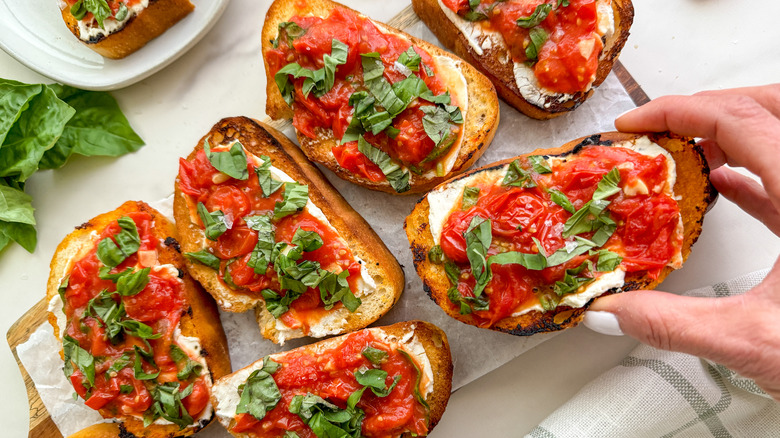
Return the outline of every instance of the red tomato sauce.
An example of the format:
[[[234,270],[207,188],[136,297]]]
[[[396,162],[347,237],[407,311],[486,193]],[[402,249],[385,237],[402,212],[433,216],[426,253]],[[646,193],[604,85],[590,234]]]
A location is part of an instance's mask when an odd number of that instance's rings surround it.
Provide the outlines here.
[[[385,351],[388,355],[381,365],[381,369],[387,371],[386,385],[390,385],[395,376],[401,376],[396,387],[384,398],[377,397],[371,390],[366,390],[357,406],[365,412],[366,416],[362,424],[362,435],[369,438],[378,437],[396,437],[407,431],[421,436],[427,434],[427,409],[417,401],[414,392],[418,372],[405,356],[396,351],[394,347],[373,335],[370,331],[364,330],[350,335],[345,341],[336,347],[318,353],[303,351],[288,354],[277,360],[282,366],[273,376],[282,396],[275,408],[268,412],[261,422],[249,414],[238,414],[231,433],[246,433],[252,437],[280,437],[287,430],[294,431],[302,438],[317,438],[298,415],[289,412],[289,404],[295,395],[315,394],[344,409],[351,394],[362,387],[354,376],[354,372],[362,368],[373,368],[373,364],[360,353],[368,346]]]
[[[193,206],[202,201],[209,211],[221,210],[233,225],[214,242],[207,240],[207,244],[221,261],[219,276],[222,280],[227,272],[234,284],[240,288],[239,292],[258,297],[263,289],[269,288],[285,296],[271,263],[265,275],[258,274],[247,264],[258,239],[257,231],[250,229],[244,220],[246,216],[266,215],[274,211],[275,204],[283,200],[283,189],[279,189],[267,198],[263,197],[255,171],[256,166],[252,160],[248,160],[248,172],[250,176],[247,180],[230,179],[219,183],[215,183],[220,172],[211,165],[204,151],[200,149],[193,160],[180,159],[179,181],[181,190],[190,197]],[[275,241],[290,243],[297,229],[317,232],[323,240],[323,246],[315,251],[304,252],[300,261],[307,260],[319,263],[321,268],[337,273],[349,271],[348,282],[352,291],[357,291],[362,269],[349,248],[333,227],[305,210],[271,222],[275,232]],[[290,310],[282,315],[282,320],[289,328],[300,328],[307,333],[310,326],[318,321],[325,313],[318,288],[310,288],[291,303]]]
[[[598,67],[598,59],[603,48],[603,42],[596,32],[598,20],[596,4],[595,0],[570,0],[569,6],[554,8],[539,25],[549,36],[539,51],[538,58],[533,65],[534,73],[543,88],[559,93],[574,93],[586,90],[594,78]],[[530,39],[529,35],[530,29],[517,26],[517,19],[521,17],[530,17],[538,5],[548,3],[555,7],[556,1],[531,0],[515,1],[482,0],[478,10],[489,10],[488,19],[477,22],[485,28],[497,31],[502,35],[514,62],[528,62],[526,52]],[[470,11],[469,0],[442,0],[445,6],[462,16]]]
[[[158,378],[152,381],[142,381],[135,379],[133,370],[134,346],[147,350],[143,339],[126,333],[117,340],[111,341],[106,334],[105,324],[95,317],[85,313],[89,302],[104,290],[115,291],[117,287],[112,281],[99,279],[99,269],[103,265],[97,257],[97,242],[94,248],[82,258],[75,262],[68,278],[68,285],[64,293],[64,311],[67,322],[65,334],[76,340],[80,346],[95,357],[95,385],[90,389],[86,388],[87,379],[79,368],[75,367],[70,379],[78,395],[85,399],[85,404],[91,408],[103,410],[104,416],[130,415],[140,417],[149,409],[153,401],[150,391],[154,388],[154,382],[180,382],[182,389],[191,383],[195,384],[193,393],[182,401],[192,418],[197,418],[208,404],[208,390],[204,375],[181,382],[177,378],[178,366],[170,356],[170,347],[173,343],[174,332],[187,305],[180,281],[152,270],[149,275],[149,283],[136,295],[120,297],[129,318],[142,322],[151,327],[161,338],[148,340],[153,352],[153,358],[158,368],[153,367],[144,361],[143,372],[150,373],[160,371]],[[152,217],[146,212],[134,212],[127,215],[135,222],[141,240],[140,251],[156,251],[160,243],[152,232]],[[138,256],[136,252],[110,272],[115,273],[137,266]],[[107,372],[125,352],[130,353],[130,363],[117,372]],[[117,222],[112,222],[102,233],[98,241],[108,237],[113,238],[121,230]],[[121,394],[122,386],[133,389]],[[115,294],[111,297],[119,303],[119,295]]]
[[[487,256],[510,251],[532,254],[539,252],[533,238],[540,240],[547,256],[566,245],[562,232],[565,223],[572,215],[550,199],[547,189],[556,189],[564,192],[577,210],[591,199],[601,178],[616,166],[620,173],[619,187],[623,188],[641,178],[650,193],[626,196],[623,191],[609,198],[611,202],[607,208],[611,217],[617,224],[616,230],[602,248],[618,253],[623,258],[620,268],[627,272],[642,272],[654,279],[681,249],[682,237],[678,232],[679,208],[675,200],[661,190],[666,183],[668,171],[665,155],[651,157],[623,148],[596,146],[583,149],[575,158],[556,163],[549,174],[534,173],[526,160],[521,160],[521,166],[530,171],[537,186],[532,188],[479,184],[480,194],[475,205],[465,210],[456,207],[445,222],[440,240],[443,253],[461,269],[461,278],[458,287],[461,296],[472,297],[475,284],[467,255],[464,235],[474,215],[491,219],[493,239]],[[535,292],[564,278],[565,270],[576,268],[589,258],[595,263],[598,258],[585,253],[562,264],[537,271],[527,269],[519,264],[492,265],[493,277],[485,288],[490,308],[472,313],[481,324],[488,327],[509,316],[520,306],[535,298]],[[579,236],[590,238],[594,233],[586,233]]]
[[[281,68],[293,62],[311,70],[323,67],[323,55],[331,53],[332,40],[336,39],[348,46],[348,56],[345,64],[337,66],[334,87],[319,99],[311,92],[306,98],[302,92],[303,78],[294,79],[295,91],[293,124],[300,133],[312,139],[317,138],[317,129],[332,129],[334,137],[341,140],[355,110],[349,103],[350,96],[357,91],[366,90],[360,54],[378,52],[384,65],[384,77],[391,85],[406,78],[395,64],[399,56],[411,46],[410,42],[393,34],[384,33],[368,19],[359,16],[348,9],[336,7],[327,18],[293,16],[289,20],[304,29],[305,33],[288,44],[285,38],[280,39],[278,47],[265,52],[270,77],[274,76]],[[396,161],[425,170],[435,168],[437,160],[423,161],[435,147],[434,141],[428,137],[423,128],[421,107],[431,105],[427,101],[415,98],[403,112],[394,118],[392,126],[401,131],[395,138],[391,138],[383,131],[376,135],[366,134],[365,138],[370,144],[383,151]],[[386,178],[379,167],[357,150],[357,140],[333,147],[332,152],[339,165],[350,172],[373,181],[382,181]],[[436,67],[430,54],[418,47],[413,47],[423,60],[418,71],[411,73],[419,76],[436,96],[444,93],[446,88],[435,74]],[[452,126],[452,135],[458,135],[460,127]],[[430,77],[423,65],[434,73]]]

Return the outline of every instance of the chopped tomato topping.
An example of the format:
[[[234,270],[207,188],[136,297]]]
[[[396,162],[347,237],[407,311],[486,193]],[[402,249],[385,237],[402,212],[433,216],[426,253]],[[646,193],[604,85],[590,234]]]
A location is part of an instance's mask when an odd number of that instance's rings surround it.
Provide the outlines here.
[[[598,66],[599,57],[603,48],[601,37],[597,32],[598,16],[595,0],[570,0],[568,6],[559,5],[555,2],[542,0],[506,1],[500,0],[482,0],[477,7],[477,12],[484,14],[484,19],[475,24],[500,33],[515,62],[521,63],[529,61],[526,49],[533,43],[530,35],[531,29],[518,26],[518,18],[527,18],[532,16],[539,5],[549,4],[552,10],[536,27],[543,30],[546,36],[538,52],[538,58],[531,59],[535,76],[542,87],[554,92],[570,94],[585,91],[594,79]],[[471,11],[470,2],[466,0],[442,0],[445,6],[463,17]]]
[[[295,414],[289,412],[289,406],[294,396],[310,394],[317,395],[343,409],[350,395],[363,387],[355,378],[354,371],[376,368],[362,353],[367,346],[384,351],[388,354],[379,367],[387,373],[386,388],[391,385],[396,375],[400,377],[396,386],[386,397],[378,397],[370,390],[366,390],[356,407],[365,412],[361,433],[366,437],[391,437],[409,433],[420,435],[427,435],[426,408],[415,399],[417,372],[413,364],[393,347],[366,330],[349,335],[347,339],[335,347],[320,352],[296,351],[276,359],[282,366],[273,376],[282,396],[275,408],[269,411],[260,422],[248,413],[235,416],[236,422],[230,431],[234,433],[248,433],[258,437],[275,437],[283,435],[286,430],[295,431],[301,438],[316,438],[311,429]]]
[[[392,85],[405,79],[412,74],[422,79],[434,95],[439,96],[447,90],[435,73],[436,66],[431,55],[417,46],[413,49],[421,58],[421,65],[413,72],[401,69],[395,64],[399,56],[411,47],[409,40],[381,30],[371,21],[345,8],[335,8],[328,17],[294,16],[289,19],[304,30],[303,34],[292,40],[282,37],[277,41],[277,47],[266,51],[265,56],[269,66],[269,74],[274,75],[285,66],[295,62],[304,68],[315,70],[323,67],[323,56],[331,54],[333,40],[337,40],[349,47],[346,62],[336,67],[333,87],[318,98],[312,93],[304,94],[304,77],[290,79],[294,85],[293,124],[301,134],[312,139],[317,138],[318,129],[332,130],[336,139],[341,139],[354,116],[354,108],[348,102],[355,91],[365,91],[361,54],[378,53],[384,67],[383,77]],[[391,126],[401,132],[391,138],[385,131],[364,134],[366,141],[387,154],[396,161],[424,169],[435,168],[437,159],[425,160],[435,145],[426,133],[422,121],[424,113],[418,109],[419,103],[413,101],[405,111],[394,118]],[[354,142],[333,146],[332,151],[338,164],[349,172],[372,181],[382,181],[386,178],[379,168],[360,152]],[[457,137],[460,127],[453,125],[454,133]]]

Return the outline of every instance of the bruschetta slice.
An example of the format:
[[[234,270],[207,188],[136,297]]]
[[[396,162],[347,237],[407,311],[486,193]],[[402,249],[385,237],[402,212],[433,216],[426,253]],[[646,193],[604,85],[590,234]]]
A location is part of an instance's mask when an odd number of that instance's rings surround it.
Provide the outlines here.
[[[444,183],[422,198],[404,223],[417,270],[429,294],[451,317],[472,325],[522,335],[559,330],[575,325],[593,299],[603,294],[656,287],[671,271],[681,267],[700,233],[704,214],[717,195],[709,180],[709,170],[700,147],[693,140],[672,135],[607,133],[575,140],[559,148],[543,150],[492,164]]]
[[[420,321],[410,321],[383,327],[371,328],[312,344],[289,351],[268,356],[218,381],[212,398],[220,422],[236,437],[366,437],[426,436],[442,417],[451,392],[452,362],[446,335],[434,325]]]
[[[155,438],[171,436],[189,436],[209,424],[215,412],[209,400],[213,381],[231,371],[227,344],[215,302],[186,272],[173,224],[145,203],[131,201],[108,213],[102,214],[79,226],[63,240],[55,252],[47,285],[50,322],[58,339],[62,342],[65,374],[84,403],[107,419],[117,423],[120,435]]]
[[[628,37],[634,14],[631,0],[534,0],[530,1],[508,0],[412,0],[414,10],[444,45],[488,76],[495,86],[500,97],[526,115],[538,119],[547,119],[566,114],[581,105],[606,78]]]
[[[491,82],[469,64],[431,44],[375,21],[355,11],[328,0],[316,0],[303,3],[296,0],[276,0],[269,9],[263,29],[262,47],[267,79],[266,113],[274,119],[292,118],[302,150],[313,161],[323,165],[344,179],[367,188],[395,194],[426,191],[447,178],[465,170],[479,158],[492,140],[499,118],[498,100]]]
[[[113,59],[121,59],[136,51],[163,33],[194,10],[194,5],[188,0],[59,0],[62,17],[69,30],[86,46],[105,57]]]
[[[276,130],[244,117],[222,119],[201,140],[189,156],[181,159],[174,200],[174,214],[190,272],[213,296],[224,311],[243,312],[254,308],[263,336],[277,343],[304,336],[322,337],[363,328],[385,314],[400,297],[404,286],[403,273],[397,261],[369,225],[340,195],[292,142]]]

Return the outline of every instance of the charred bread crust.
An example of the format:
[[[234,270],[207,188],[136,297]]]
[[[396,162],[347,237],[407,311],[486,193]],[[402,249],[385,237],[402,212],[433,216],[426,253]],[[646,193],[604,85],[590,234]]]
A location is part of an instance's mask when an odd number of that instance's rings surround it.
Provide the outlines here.
[[[447,179],[468,169],[482,155],[493,139],[499,120],[499,106],[495,88],[489,79],[468,63],[432,44],[381,23],[375,22],[379,27],[399,34],[409,39],[414,46],[418,46],[434,56],[447,56],[459,63],[460,71],[466,79],[468,92],[468,108],[464,115],[463,138],[459,155],[451,171],[446,176],[424,179],[412,173],[410,177],[411,189],[403,194],[408,194],[425,192]],[[357,176],[340,167],[330,149],[339,143],[330,129],[316,128],[317,138],[311,139],[297,132],[297,137],[303,151],[310,160],[322,164],[341,178],[367,188],[392,194],[398,194],[387,181],[374,182]],[[278,36],[278,24],[288,20],[291,16],[311,14],[327,17],[333,8],[342,7],[364,17],[361,13],[329,0],[315,0],[307,2],[299,2],[295,0],[276,0],[268,11],[262,33],[262,48],[263,54],[272,47],[271,41]],[[264,62],[266,74],[266,113],[273,119],[289,119],[293,117],[293,110],[284,100],[273,78],[269,74],[269,65],[264,55]]]
[[[692,139],[664,133],[633,134],[610,132],[581,138],[554,149],[538,149],[528,155],[561,156],[576,153],[582,148],[594,145],[611,146],[615,143],[626,141],[646,135],[649,139],[668,151],[675,160],[678,177],[674,187],[675,196],[681,198],[678,202],[684,229],[682,252],[683,261],[687,259],[693,244],[701,233],[704,214],[717,197],[717,193],[709,180],[709,169],[701,147]],[[434,243],[428,224],[429,204],[426,196],[419,200],[411,214],[407,218],[404,226],[409,240],[415,267],[423,282],[425,291],[451,317],[468,324],[477,325],[473,315],[462,315],[450,306],[447,294],[450,284],[443,267],[429,261],[427,255]],[[494,330],[523,336],[560,330],[577,325],[592,300],[582,308],[560,306],[553,312],[534,311],[515,317],[505,318],[490,328]],[[634,290],[655,288],[673,269],[667,265],[655,280],[637,273],[627,273],[622,288],[608,290],[602,295]],[[469,172],[443,184],[447,184],[475,173],[504,166],[519,157],[512,157]]]
[[[231,368],[227,342],[214,300],[194,281],[184,269],[184,258],[173,244],[165,244],[175,240],[177,235],[173,223],[145,203],[138,201],[127,201],[115,210],[100,215],[79,226],[60,243],[56,250],[51,263],[51,269],[47,284],[47,302],[57,295],[60,282],[67,273],[70,259],[78,256],[82,248],[91,248],[96,244],[92,236],[93,231],[99,233],[110,224],[123,216],[133,212],[146,212],[152,216],[153,224],[152,231],[159,242],[163,242],[158,248],[158,264],[171,264],[177,267],[184,283],[183,290],[189,307],[180,318],[180,328],[182,335],[199,338],[203,350],[208,352],[205,358],[213,381],[230,372]],[[174,436],[188,436],[208,425],[214,417],[181,431],[177,425],[167,425],[153,424],[145,428],[142,421],[133,417],[118,417],[120,429],[139,437],[150,438],[162,438]],[[104,426],[94,426],[74,436],[109,436],[111,430]],[[55,336],[61,341],[58,324],[55,316],[50,311],[47,318],[54,328]],[[110,415],[107,411],[100,410],[101,414]],[[64,354],[61,348],[60,355]]]
[[[121,59],[136,51],[164,32],[194,10],[194,5],[188,0],[150,0],[148,7],[135,16],[130,18],[123,28],[111,34],[87,41],[81,39],[79,30],[78,21],[70,12],[70,7],[66,5],[61,10],[62,17],[69,30],[83,43],[88,47],[103,56],[112,59]]]
[[[380,330],[390,336],[400,339],[412,331],[417,339],[422,345],[431,366],[434,379],[432,392],[426,396],[425,401],[429,404],[428,419],[428,427],[429,433],[441,419],[447,406],[452,389],[453,363],[449,344],[446,334],[440,328],[428,322],[417,320],[401,322],[388,326],[374,327],[365,330]],[[331,348],[342,342],[349,334],[345,334],[284,352],[271,355],[271,358],[277,358],[301,350],[316,348]],[[250,435],[230,432],[230,428],[235,424],[235,420],[231,420],[228,430],[233,436],[244,438]],[[211,400],[214,407],[218,406],[217,400],[212,393]],[[220,380],[230,379],[238,370]],[[251,364],[244,368],[251,367],[255,364]]]
[[[603,39],[604,45],[593,84],[588,91],[577,93],[563,103],[548,99],[549,108],[541,108],[527,101],[521,94],[516,82],[511,59],[507,57],[505,47],[494,46],[484,50],[483,55],[476,54],[468,40],[450,20],[440,6],[438,0],[412,0],[412,5],[415,12],[445,46],[474,66],[489,78],[495,86],[499,96],[509,104],[528,116],[537,119],[548,119],[560,116],[574,110],[592,95],[594,90],[605,80],[612,68],[629,35],[629,30],[633,21],[634,11],[631,0],[612,0],[615,29],[612,35]],[[509,59],[510,62],[501,62],[501,59]]]
[[[273,164],[295,180],[309,185],[309,199],[321,209],[330,222],[352,250],[355,256],[366,262],[366,268],[377,286],[377,290],[362,299],[363,303],[355,313],[349,313],[343,332],[347,332],[365,327],[386,313],[400,298],[404,285],[404,274],[397,261],[367,222],[355,211],[322,174],[286,136],[272,128],[257,121],[244,117],[223,118],[200,141],[188,158],[193,159],[207,137],[212,145],[237,140],[249,151],[257,156],[266,155],[270,157]],[[187,266],[191,273],[215,298],[223,311],[240,312],[256,308],[258,323],[265,336],[275,342],[280,342],[276,333],[274,317],[266,311],[261,298],[245,300],[246,295],[235,292],[219,280],[217,271],[203,265],[187,260]],[[196,252],[202,249],[199,245],[203,238],[203,231],[199,225],[192,223],[184,194],[180,190],[177,177],[174,201],[174,214],[181,239],[182,252]]]

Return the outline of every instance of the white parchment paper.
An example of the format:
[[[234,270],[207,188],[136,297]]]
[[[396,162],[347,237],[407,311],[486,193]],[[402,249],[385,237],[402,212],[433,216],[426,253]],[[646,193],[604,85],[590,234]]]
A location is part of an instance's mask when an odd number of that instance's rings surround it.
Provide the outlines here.
[[[373,325],[377,326],[415,319],[428,321],[442,328],[449,338],[454,364],[453,391],[500,366],[556,334],[546,334],[529,337],[518,337],[470,326],[449,318],[423,291],[422,282],[415,272],[403,225],[405,219],[420,196],[396,196],[367,190],[342,180],[325,169],[326,176],[348,201],[373,227],[403,267],[406,279],[405,290],[401,299],[390,312]],[[600,132],[614,130],[613,121],[619,115],[635,106],[614,74],[610,74],[606,81],[597,89],[593,97],[574,112],[551,120],[541,121],[530,119],[504,103],[500,103],[500,122],[492,144],[477,162],[475,167],[542,148],[557,147],[573,139]],[[58,354],[60,347],[48,324],[43,324],[26,342],[17,348],[18,356],[33,380],[50,415],[65,437],[101,420],[98,414],[72,398],[73,389],[62,374],[63,363]],[[282,348],[261,337],[252,312],[233,314],[222,312],[221,318],[228,339],[233,370],[237,370],[268,354],[290,349],[316,341],[310,338],[290,340]],[[421,22],[406,30],[411,34],[438,44],[437,40]],[[227,432],[219,426],[211,426],[196,435],[200,437],[228,437]],[[164,214],[171,215],[169,200],[153,204]],[[284,133],[291,138],[296,138],[291,128]]]

